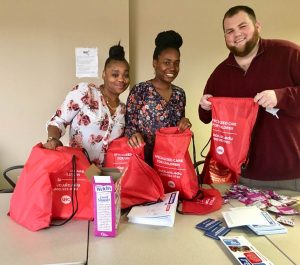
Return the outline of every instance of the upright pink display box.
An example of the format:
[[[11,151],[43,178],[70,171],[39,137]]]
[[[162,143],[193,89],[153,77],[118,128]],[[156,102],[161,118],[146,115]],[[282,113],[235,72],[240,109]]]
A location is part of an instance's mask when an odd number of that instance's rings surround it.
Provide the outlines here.
[[[96,236],[107,237],[115,237],[117,233],[117,229],[120,217],[120,186],[119,182],[114,183],[114,180],[112,176],[93,176],[93,188],[94,210],[94,233]]]

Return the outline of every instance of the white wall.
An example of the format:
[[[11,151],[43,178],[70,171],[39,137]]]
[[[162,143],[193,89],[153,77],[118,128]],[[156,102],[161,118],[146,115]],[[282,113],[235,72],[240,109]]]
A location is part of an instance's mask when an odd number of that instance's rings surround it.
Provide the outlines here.
[[[189,117],[193,124],[192,130],[195,132],[198,155],[198,159],[200,159],[199,153],[206,143],[210,136],[211,129],[211,125],[205,125],[199,121],[197,110],[199,102],[208,77],[217,65],[228,56],[228,51],[225,45],[222,29],[222,20],[225,13],[230,7],[237,5],[247,5],[253,8],[256,13],[258,19],[262,24],[262,36],[266,38],[278,38],[287,39],[300,44],[300,21],[299,16],[300,4],[300,0],[291,0],[287,1],[281,0],[258,0],[246,1],[220,0],[204,1],[186,0],[182,1],[176,0],[166,0],[162,1],[156,0],[130,1],[130,46],[132,73],[132,80],[136,83],[153,77],[152,58],[154,47],[154,40],[156,36],[160,31],[172,29],[180,33],[183,38],[183,45],[181,49],[181,69],[177,79],[173,82],[186,90],[187,100],[186,116]]]
[[[95,83],[102,84],[101,74],[104,62],[108,55],[109,47],[115,44],[120,40],[127,52],[127,58],[129,58],[129,7],[128,0],[89,0],[85,1],[77,0],[53,0],[49,1],[33,0],[0,0],[0,80],[1,88],[0,107],[1,118],[0,139],[0,164],[1,174],[3,169],[16,164],[24,164],[32,146],[39,142],[44,142],[47,137],[45,123],[60,104],[67,93],[80,80],[75,77],[75,47],[97,47],[99,55],[99,73],[100,79],[90,79]]]
[[[45,122],[59,105],[70,88],[79,81],[75,76],[75,60],[74,51],[75,47],[98,47],[99,51],[100,74],[110,46],[120,39],[130,55],[132,84],[148,79],[153,78],[152,57],[154,46],[154,39],[159,31],[171,29],[176,30],[182,35],[184,43],[181,49],[182,56],[181,71],[175,83],[185,89],[187,97],[187,116],[191,119],[196,137],[198,154],[210,136],[210,126],[200,123],[197,113],[198,104],[207,79],[217,64],[227,56],[228,52],[224,44],[221,22],[224,14],[232,5],[243,4],[253,7],[263,26],[262,36],[266,38],[278,38],[287,39],[300,44],[300,21],[299,16],[300,4],[299,0],[256,0],[248,1],[218,0],[206,1],[184,0],[62,0],[43,1],[39,0],[0,0],[0,81],[1,87],[0,108],[1,118],[0,141],[0,171],[14,164],[24,163],[33,145],[46,139]],[[91,80],[100,84],[102,79]]]

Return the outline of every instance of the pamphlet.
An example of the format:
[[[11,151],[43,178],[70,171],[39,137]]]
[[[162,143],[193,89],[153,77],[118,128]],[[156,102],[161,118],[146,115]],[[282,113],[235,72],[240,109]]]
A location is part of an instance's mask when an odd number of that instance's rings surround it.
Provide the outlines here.
[[[135,206],[132,208],[127,216],[129,220],[128,221],[132,223],[136,223],[143,224],[159,226],[166,226],[171,227],[174,225],[175,219],[176,210],[178,201],[178,196],[179,192],[178,191],[165,194],[163,201],[161,202],[148,205],[139,206]]]
[[[249,265],[256,264],[275,265],[273,263],[264,256],[247,240],[242,236],[221,236],[219,237],[221,241],[240,264],[245,265],[245,264]]]
[[[287,233],[287,228],[272,218],[272,217],[268,212],[264,211],[262,211],[262,214],[266,219],[269,223],[268,225],[248,225],[249,228],[258,235],[278,234]]]
[[[225,212],[221,212],[229,228],[247,225],[267,225],[270,223],[266,219],[262,212],[258,207],[254,206],[248,206],[244,207],[241,207],[231,208],[230,211]]]
[[[250,229],[258,235],[276,234],[283,233],[287,233],[287,229],[273,218],[268,212],[261,210],[255,206],[247,207],[242,207],[230,208],[230,211],[222,213],[225,220],[229,228],[230,227],[234,227],[247,225]]]

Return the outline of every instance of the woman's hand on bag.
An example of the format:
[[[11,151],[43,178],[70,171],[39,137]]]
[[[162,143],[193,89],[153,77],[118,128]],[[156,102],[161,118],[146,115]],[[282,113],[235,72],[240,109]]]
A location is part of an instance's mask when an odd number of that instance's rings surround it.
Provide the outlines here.
[[[200,104],[201,108],[208,111],[211,110],[211,102],[208,101],[208,98],[213,97],[212,95],[208,94],[204,94],[201,99],[200,102]]]
[[[54,139],[48,140],[47,141],[47,142],[43,144],[43,147],[47,149],[54,150],[59,146],[63,146],[62,142],[60,140],[56,139],[52,138]]]
[[[188,128],[191,128],[192,126],[192,125],[188,118],[183,117],[178,123],[178,125],[177,125],[180,132],[182,132]]]
[[[129,146],[130,146],[134,148],[140,147],[144,142],[144,140],[141,134],[140,133],[136,133],[132,135],[128,141]]]

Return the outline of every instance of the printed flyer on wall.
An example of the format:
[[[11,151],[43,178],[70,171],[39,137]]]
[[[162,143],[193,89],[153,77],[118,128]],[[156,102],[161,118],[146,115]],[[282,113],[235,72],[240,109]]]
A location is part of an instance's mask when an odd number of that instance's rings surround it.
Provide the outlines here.
[[[273,263],[264,256],[247,240],[242,236],[221,236],[219,237],[221,241],[240,264],[245,265],[274,265]]]

